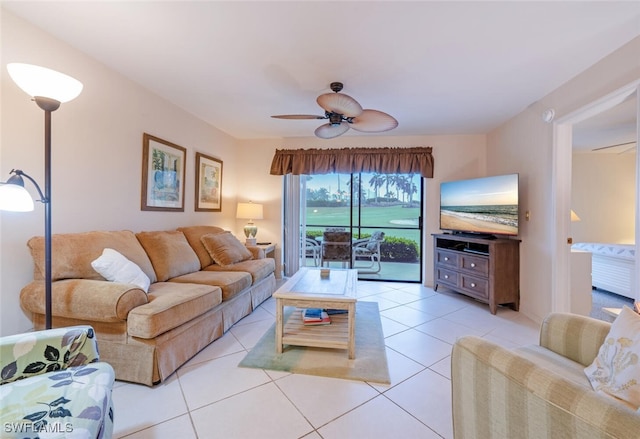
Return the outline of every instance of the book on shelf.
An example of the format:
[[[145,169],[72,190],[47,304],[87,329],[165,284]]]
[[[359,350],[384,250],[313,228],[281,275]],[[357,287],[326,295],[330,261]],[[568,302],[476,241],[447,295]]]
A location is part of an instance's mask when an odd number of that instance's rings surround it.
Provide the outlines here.
[[[317,308],[310,308],[308,309],[303,309],[302,311],[303,321],[304,325],[320,325],[331,324],[329,316],[325,310]]]

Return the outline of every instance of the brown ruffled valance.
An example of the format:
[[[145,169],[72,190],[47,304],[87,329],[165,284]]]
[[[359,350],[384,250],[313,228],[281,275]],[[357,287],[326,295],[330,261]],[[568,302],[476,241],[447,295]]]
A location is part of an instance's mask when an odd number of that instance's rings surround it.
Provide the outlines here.
[[[316,149],[276,150],[271,167],[270,175],[301,174],[308,175],[334,173],[353,173],[368,172],[386,174],[402,174],[415,173],[427,178],[432,178],[434,163],[432,152],[432,147],[414,147],[410,148],[351,148],[329,149]]]

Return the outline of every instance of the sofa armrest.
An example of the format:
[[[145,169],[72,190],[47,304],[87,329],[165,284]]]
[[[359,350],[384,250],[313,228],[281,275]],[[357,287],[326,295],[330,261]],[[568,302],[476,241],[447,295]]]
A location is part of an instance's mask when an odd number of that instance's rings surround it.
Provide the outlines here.
[[[540,345],[560,355],[585,366],[592,364],[610,329],[610,323],[580,315],[565,313],[553,313],[548,315],[542,323],[540,337]]]
[[[146,293],[135,285],[104,281],[81,279],[69,279],[52,282],[52,314],[56,316],[90,321],[111,322],[126,320],[129,312],[134,308],[149,302]],[[45,287],[43,281],[33,281],[22,289],[20,299],[22,306],[28,311],[38,314],[45,314]]]
[[[73,326],[0,337],[0,349],[1,369],[0,384],[4,384],[21,379],[45,373],[88,364],[99,360],[98,348],[93,328],[89,326]]]
[[[246,246],[247,248],[252,254],[253,259],[263,259],[266,257],[263,249],[259,247],[255,246]]]
[[[539,366],[514,352],[478,337],[468,336],[457,340],[452,350],[451,376],[454,435],[456,439],[477,438],[510,438],[526,436],[531,439],[563,437],[614,438],[636,437],[640,427],[640,415],[611,398],[593,391]]]

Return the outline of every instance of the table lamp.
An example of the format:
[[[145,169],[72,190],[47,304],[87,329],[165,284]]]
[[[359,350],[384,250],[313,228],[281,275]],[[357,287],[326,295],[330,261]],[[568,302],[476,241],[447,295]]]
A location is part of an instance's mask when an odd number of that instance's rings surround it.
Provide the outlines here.
[[[255,245],[257,241],[255,237],[258,229],[252,221],[258,219],[263,219],[263,205],[251,202],[248,203],[238,203],[236,218],[241,219],[249,219],[248,223],[244,226],[244,233],[246,237],[246,245]]]

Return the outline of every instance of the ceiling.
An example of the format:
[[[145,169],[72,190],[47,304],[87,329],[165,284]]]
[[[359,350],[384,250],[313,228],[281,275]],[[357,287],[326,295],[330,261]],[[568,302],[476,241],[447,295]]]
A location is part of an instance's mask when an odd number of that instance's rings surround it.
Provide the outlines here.
[[[390,113],[400,124],[390,135],[485,134],[640,34],[640,2],[580,2],[487,2],[423,1],[403,2],[221,1],[59,2],[2,1],[3,7],[238,139],[312,136],[315,128],[325,121],[272,119],[270,114],[324,114],[315,101],[318,94],[330,92],[329,85],[333,80],[345,83],[343,92],[355,98],[362,106]],[[350,129],[346,136],[362,135]]]

